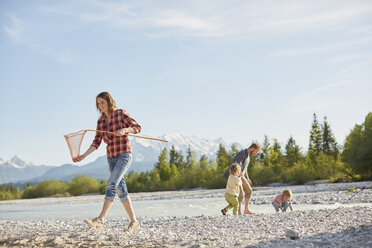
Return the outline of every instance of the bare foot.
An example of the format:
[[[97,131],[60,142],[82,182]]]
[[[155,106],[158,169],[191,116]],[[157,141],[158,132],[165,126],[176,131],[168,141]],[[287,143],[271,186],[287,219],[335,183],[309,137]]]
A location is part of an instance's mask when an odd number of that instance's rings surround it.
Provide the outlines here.
[[[250,215],[254,214],[254,213],[248,210],[246,210],[245,209],[244,214]]]

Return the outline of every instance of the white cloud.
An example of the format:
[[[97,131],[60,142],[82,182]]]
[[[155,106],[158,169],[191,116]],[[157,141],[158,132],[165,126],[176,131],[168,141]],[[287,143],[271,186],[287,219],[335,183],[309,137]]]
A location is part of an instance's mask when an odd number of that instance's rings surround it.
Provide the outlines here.
[[[46,45],[40,42],[35,41],[35,39],[30,37],[35,35],[31,35],[32,29],[32,25],[26,22],[12,13],[9,17],[11,25],[3,25],[3,28],[6,34],[10,37],[12,41],[19,45],[22,45],[29,48],[33,51],[35,51],[53,59],[54,61],[62,63],[66,63],[68,64],[73,63],[73,58],[70,51],[57,51]]]
[[[57,51],[45,45],[39,44],[34,44],[31,46],[33,49],[33,50],[37,51],[44,55],[53,59],[54,61],[66,64],[73,64],[75,60],[72,55],[72,54],[69,50]]]
[[[7,26],[3,25],[3,28],[8,35],[14,42],[18,43],[22,43],[25,30],[26,30],[26,23],[18,18],[14,15],[10,15],[10,17],[12,24],[11,26]]]
[[[326,93],[331,90],[334,92],[334,89],[350,84],[350,82],[340,81],[325,84],[312,89],[310,89],[303,93],[295,95],[287,100],[283,107],[286,110],[297,114],[300,113],[312,112],[328,108],[342,105],[344,99],[330,96],[334,96],[334,93],[331,94]]]
[[[163,1],[151,2],[147,1],[125,2],[116,2],[106,1],[102,2],[90,1],[84,1],[84,8],[72,10],[67,6],[61,10],[61,6],[44,8],[45,11],[73,16],[85,22],[95,23],[99,22],[104,23],[111,27],[123,29],[132,28],[142,28],[144,33],[154,36],[173,35],[196,37],[230,37],[249,36],[258,32],[279,35],[285,32],[311,32],[315,30],[344,29],[344,24],[351,23],[364,15],[367,19],[372,13],[372,4],[368,2],[357,3],[345,1],[334,4],[322,1],[313,1],[304,3],[289,1],[261,1],[257,2],[245,1],[212,1],[206,4],[202,1]]]
[[[355,72],[357,68],[366,63],[370,62],[371,60],[372,59],[369,58],[365,59],[353,64],[350,66],[339,71],[338,74],[345,75],[343,74],[347,74],[351,72]]]
[[[320,86],[316,88],[309,90],[302,94],[296,95],[297,96],[293,97],[293,100],[297,100],[296,101],[301,99],[312,98],[316,95],[320,93],[328,90],[334,88],[339,87],[343,85],[345,85],[349,84],[343,81],[339,81],[339,82],[328,83]]]
[[[348,54],[334,57],[332,57],[326,60],[326,62],[331,63],[341,63],[353,60],[359,60],[364,59],[368,57],[372,57],[372,55],[367,54],[363,53],[356,53],[352,54]]]
[[[338,49],[342,49],[344,48],[356,46],[364,44],[370,44],[372,41],[372,37],[365,37],[367,38],[362,38],[336,44],[331,44],[317,47],[307,48],[288,49],[284,49],[278,50],[269,54],[268,55],[268,56],[273,57],[286,57],[299,56],[311,54],[316,53],[334,51]]]

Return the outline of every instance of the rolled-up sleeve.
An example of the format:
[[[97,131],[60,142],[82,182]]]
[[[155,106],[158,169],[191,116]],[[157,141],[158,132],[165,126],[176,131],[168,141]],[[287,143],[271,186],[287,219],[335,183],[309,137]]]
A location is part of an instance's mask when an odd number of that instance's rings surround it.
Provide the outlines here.
[[[132,118],[130,116],[126,111],[122,110],[122,116],[123,118],[121,120],[125,127],[130,127],[134,129],[135,133],[140,133],[141,131],[141,126]]]
[[[97,150],[100,145],[102,141],[102,133],[100,132],[96,132],[95,138],[94,139],[91,145],[92,146],[96,148]],[[97,123],[97,130],[99,130],[99,126]]]

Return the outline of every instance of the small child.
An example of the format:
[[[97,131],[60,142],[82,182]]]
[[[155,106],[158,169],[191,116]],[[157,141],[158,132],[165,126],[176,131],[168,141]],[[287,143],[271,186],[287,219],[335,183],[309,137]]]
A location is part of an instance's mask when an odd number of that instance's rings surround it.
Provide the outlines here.
[[[238,163],[234,163],[231,167],[230,170],[230,174],[227,181],[225,196],[225,200],[229,203],[229,205],[223,209],[221,211],[223,215],[226,215],[228,210],[232,208],[233,208],[233,214],[236,215],[238,210],[238,201],[239,191],[240,187],[242,184],[240,176],[241,172],[241,168]]]
[[[282,212],[286,212],[286,211],[288,207],[293,211],[291,199],[293,196],[292,191],[289,189],[285,189],[282,193],[282,194],[276,196],[276,197],[272,203],[277,213],[278,212],[280,208]]]

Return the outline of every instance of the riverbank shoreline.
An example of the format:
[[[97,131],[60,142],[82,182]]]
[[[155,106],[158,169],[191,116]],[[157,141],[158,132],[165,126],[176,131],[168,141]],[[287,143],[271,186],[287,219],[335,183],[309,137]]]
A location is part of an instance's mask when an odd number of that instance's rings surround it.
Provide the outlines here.
[[[252,204],[263,206],[270,204],[274,196],[281,193],[284,188],[291,188],[294,194],[294,212],[278,213],[274,211],[266,214],[232,216],[230,212],[227,216],[218,215],[206,216],[207,215],[188,216],[187,207],[183,207],[184,216],[140,217],[141,229],[131,233],[126,233],[122,230],[128,225],[128,219],[118,216],[110,216],[102,230],[97,230],[89,227],[83,222],[83,218],[57,218],[21,220],[8,220],[0,219],[0,247],[173,247],[277,247],[281,246],[292,247],[372,247],[372,206],[368,205],[372,202],[372,182],[308,185],[269,187],[257,187],[253,193]],[[182,199],[199,199],[204,198],[222,200],[224,189],[211,190],[199,189],[186,191],[171,191],[147,193],[136,193],[130,194],[133,201],[142,201]],[[47,198],[7,201],[0,202],[0,206],[17,206],[30,205],[43,206],[61,203],[73,205],[83,202],[103,202],[103,195],[90,195],[77,197]],[[303,211],[296,210],[296,204],[316,204],[320,205],[337,204],[335,209],[322,209]],[[293,230],[299,233],[300,238],[296,240],[289,239],[285,235],[287,229]],[[354,193],[347,192],[354,186]],[[350,207],[351,203],[357,206]]]

